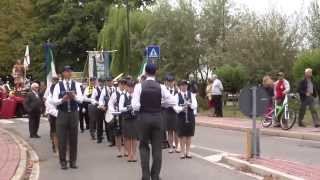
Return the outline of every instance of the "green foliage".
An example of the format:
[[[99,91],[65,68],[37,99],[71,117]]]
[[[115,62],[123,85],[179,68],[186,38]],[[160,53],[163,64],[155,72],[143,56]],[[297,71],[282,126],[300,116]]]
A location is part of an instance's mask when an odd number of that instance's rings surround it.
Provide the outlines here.
[[[320,84],[320,49],[313,49],[315,50],[310,50],[303,53],[299,55],[298,59],[295,62],[293,68],[293,75],[295,80],[298,81],[304,78],[304,72],[306,68],[312,68],[313,70],[313,77],[316,83],[316,84]]]
[[[112,6],[109,11],[107,22],[104,26],[100,33],[98,44],[99,48],[111,50],[117,50],[119,51],[113,54],[113,60],[111,66],[111,71],[114,76],[120,73],[130,73],[134,75],[138,74],[140,66],[143,60],[143,50],[146,45],[142,42],[143,36],[143,32],[146,25],[149,19],[148,11],[132,10],[130,12],[130,47],[131,45],[129,62],[127,62],[127,55],[128,51],[127,40],[127,32],[126,9],[121,7]]]
[[[309,26],[308,31],[308,39],[310,43],[312,48],[320,48],[320,8],[319,3],[317,0],[313,0],[315,1],[311,2],[311,5],[309,9],[309,14],[307,17],[307,21]]]
[[[247,69],[244,66],[240,65],[233,66],[229,65],[223,65],[222,67],[218,68],[216,72],[219,78],[222,80],[224,88],[226,92],[235,93],[239,92],[241,88],[245,87],[244,86],[247,82],[249,78]]]

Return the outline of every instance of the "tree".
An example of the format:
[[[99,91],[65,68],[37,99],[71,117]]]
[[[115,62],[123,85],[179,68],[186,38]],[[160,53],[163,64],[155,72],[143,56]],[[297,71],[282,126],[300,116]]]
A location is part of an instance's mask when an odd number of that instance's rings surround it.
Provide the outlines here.
[[[231,66],[229,65],[224,65],[218,69],[217,70],[216,72],[218,76],[222,81],[223,82],[224,90],[229,93],[233,93],[234,94],[239,92],[241,88],[243,88],[246,83],[247,85],[249,77],[247,73],[247,68],[246,68],[242,65]]]
[[[109,11],[107,22],[104,26],[100,33],[98,45],[100,48],[112,50],[119,50],[114,54],[111,66],[111,70],[112,74],[116,75],[120,73],[130,73],[134,75],[138,75],[139,69],[144,57],[143,50],[146,46],[143,42],[143,32],[145,27],[149,20],[149,13],[146,9],[142,11],[133,9],[130,13],[130,23],[131,55],[127,63],[127,53],[128,49],[127,42],[127,33],[126,10],[124,7],[120,7],[112,6]]]
[[[308,27],[309,32],[308,35],[308,39],[310,43],[311,48],[320,48],[320,9],[319,2],[316,0],[314,0],[311,4],[309,10],[309,15],[307,16],[307,20],[309,28]]]
[[[6,75],[11,73],[12,68],[14,64],[17,59],[23,59],[24,55],[25,47],[28,43],[33,49],[32,39],[37,28],[38,24],[37,20],[33,16],[33,8],[32,4],[30,0],[2,0],[0,3],[0,65],[0,75]],[[35,54],[31,52],[31,57]],[[32,66],[33,64],[36,62],[32,62]]]
[[[293,69],[293,75],[296,82],[304,78],[304,72],[306,68],[312,68],[313,70],[313,79],[315,80],[316,84],[320,84],[320,60],[319,62],[320,56],[320,49],[315,49],[311,50],[308,50],[300,54],[294,64]]]
[[[87,55],[86,51],[95,49],[97,46],[98,35],[104,23],[107,8],[111,5],[112,1],[106,0],[97,0],[83,1],[83,3],[79,3],[79,1],[51,0],[33,0],[33,2],[37,16],[41,22],[41,27],[38,32],[36,42],[39,48],[43,48],[42,46],[48,39],[53,44],[54,48],[55,63],[60,67],[66,64],[72,65],[76,71],[82,71],[85,63],[87,59]],[[43,52],[36,58],[43,59]]]

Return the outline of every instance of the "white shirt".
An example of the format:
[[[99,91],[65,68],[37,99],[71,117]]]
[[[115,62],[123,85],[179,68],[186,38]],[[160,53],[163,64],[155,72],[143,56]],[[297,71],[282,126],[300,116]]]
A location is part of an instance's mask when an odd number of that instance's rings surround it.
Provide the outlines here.
[[[224,89],[222,83],[219,79],[215,79],[212,85],[212,94],[215,95],[222,95],[223,89]]]
[[[98,105],[100,100],[101,94],[102,96],[103,87],[98,86],[98,87],[94,88],[93,92],[90,99],[90,102],[95,105]],[[96,97],[99,95],[98,92],[97,88],[100,90],[100,96],[98,100],[96,100]]]
[[[115,104],[116,106],[117,100],[117,94],[116,92],[120,93],[120,98],[122,94],[126,92],[125,91],[121,91],[118,89],[117,91],[113,92],[109,100],[108,104],[108,108],[109,112],[115,112],[119,111],[117,110]],[[120,99],[119,100],[120,102]]]
[[[55,86],[53,93],[52,101],[53,105],[57,106],[63,103],[62,100],[62,98],[59,98],[60,90],[60,86],[58,82]],[[83,101],[83,97],[80,85],[79,83],[75,82],[76,90],[75,101],[79,102],[77,103],[82,103]],[[62,81],[65,88],[67,91],[67,82],[68,81],[64,80]],[[70,80],[69,79],[69,85],[71,89],[71,87],[72,81]]]
[[[83,96],[83,100],[84,102],[88,102],[92,103],[91,98],[88,98],[88,95],[91,95],[89,93],[90,86],[87,86],[84,91]],[[91,96],[92,95],[95,88],[94,86],[93,88],[92,92]]]
[[[109,96],[110,94],[110,99],[112,95],[111,93],[115,91],[115,88],[113,87],[109,87],[107,86],[103,88],[99,99],[99,106],[105,106],[105,102],[104,97],[108,95]]]
[[[51,85],[50,84],[47,88],[45,93],[44,96],[46,100],[45,103],[46,110],[46,114],[49,114],[55,117],[57,117],[58,113],[58,111],[56,107],[53,103],[52,101],[53,97],[53,95],[50,91],[50,89]]]
[[[160,85],[161,89],[161,97],[162,95],[161,103],[163,107],[167,107],[174,106],[176,103],[176,101],[173,95],[171,95],[167,88],[163,85]],[[140,99],[141,94],[142,90],[142,86],[141,83],[140,83],[135,86],[133,95],[132,100],[132,106],[134,111],[139,111],[141,106]],[[146,80],[151,80],[155,81],[155,77],[147,77]]]
[[[127,112],[128,110],[128,108],[124,106],[125,104],[125,95],[124,94],[120,96],[119,103],[119,111],[122,112]],[[133,94],[128,93],[127,91],[126,96],[129,97],[131,95],[131,98]]]
[[[197,109],[198,105],[196,97],[197,96],[193,93],[191,93],[191,103],[190,108],[194,110],[195,111]],[[179,113],[183,111],[184,109],[184,107],[183,106],[179,106],[177,102],[176,106],[174,106],[174,111],[175,109],[176,113]],[[188,95],[187,91],[185,92],[180,92],[183,98],[186,96],[188,97]],[[176,96],[176,101],[179,102],[179,95]]]

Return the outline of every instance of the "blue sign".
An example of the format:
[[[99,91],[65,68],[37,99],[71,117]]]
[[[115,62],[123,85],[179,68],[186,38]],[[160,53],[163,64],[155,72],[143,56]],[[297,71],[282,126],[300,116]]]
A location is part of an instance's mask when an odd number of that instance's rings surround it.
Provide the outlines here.
[[[160,57],[160,46],[156,45],[151,45],[147,47],[147,57],[149,60],[152,59],[159,59]]]

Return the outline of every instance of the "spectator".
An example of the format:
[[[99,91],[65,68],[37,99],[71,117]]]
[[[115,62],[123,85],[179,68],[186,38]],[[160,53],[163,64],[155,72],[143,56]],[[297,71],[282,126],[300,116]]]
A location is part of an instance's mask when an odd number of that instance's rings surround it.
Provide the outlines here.
[[[265,114],[268,114],[269,115],[273,108],[274,91],[274,83],[270,76],[268,75],[263,77],[263,87],[268,95],[270,100],[269,99],[269,104],[267,106]]]
[[[283,72],[279,72],[277,75],[278,79],[275,83],[274,86],[275,93],[275,97],[276,103],[281,106],[286,96],[290,91],[290,86],[289,82],[285,79],[285,74]],[[278,119],[276,118],[275,120],[274,127],[280,127],[280,123]]]
[[[216,117],[223,117],[223,111],[222,107],[223,105],[222,99],[223,91],[223,86],[222,82],[218,79],[217,75],[213,75],[213,80],[212,89],[213,99],[215,106],[215,113]]]
[[[188,90],[192,92],[193,94],[197,95],[198,91],[198,85],[193,74],[190,74],[189,77],[189,83]]]
[[[319,119],[318,116],[317,112],[315,108],[315,103],[314,98],[316,98],[318,94],[317,93],[317,88],[312,78],[312,69],[309,68],[305,70],[305,79],[301,81],[300,81],[298,89],[299,95],[300,95],[301,103],[300,109],[298,122],[300,127],[305,127],[305,124],[302,122],[304,118],[305,112],[308,105],[309,107],[311,112],[314,125],[316,128],[320,127]]]
[[[209,116],[213,117],[215,116],[214,109],[214,104],[212,94],[212,89],[213,81],[211,77],[210,79],[209,77],[208,82],[206,89],[206,95],[208,99],[208,108],[210,109],[211,113],[209,113]]]
[[[40,138],[39,134],[38,136],[39,122],[40,124],[41,108],[42,102],[41,98],[39,94],[39,84],[35,83],[34,82],[31,86],[31,91],[26,97],[24,101],[23,105],[25,109],[28,114],[29,120],[29,126],[30,138]]]

